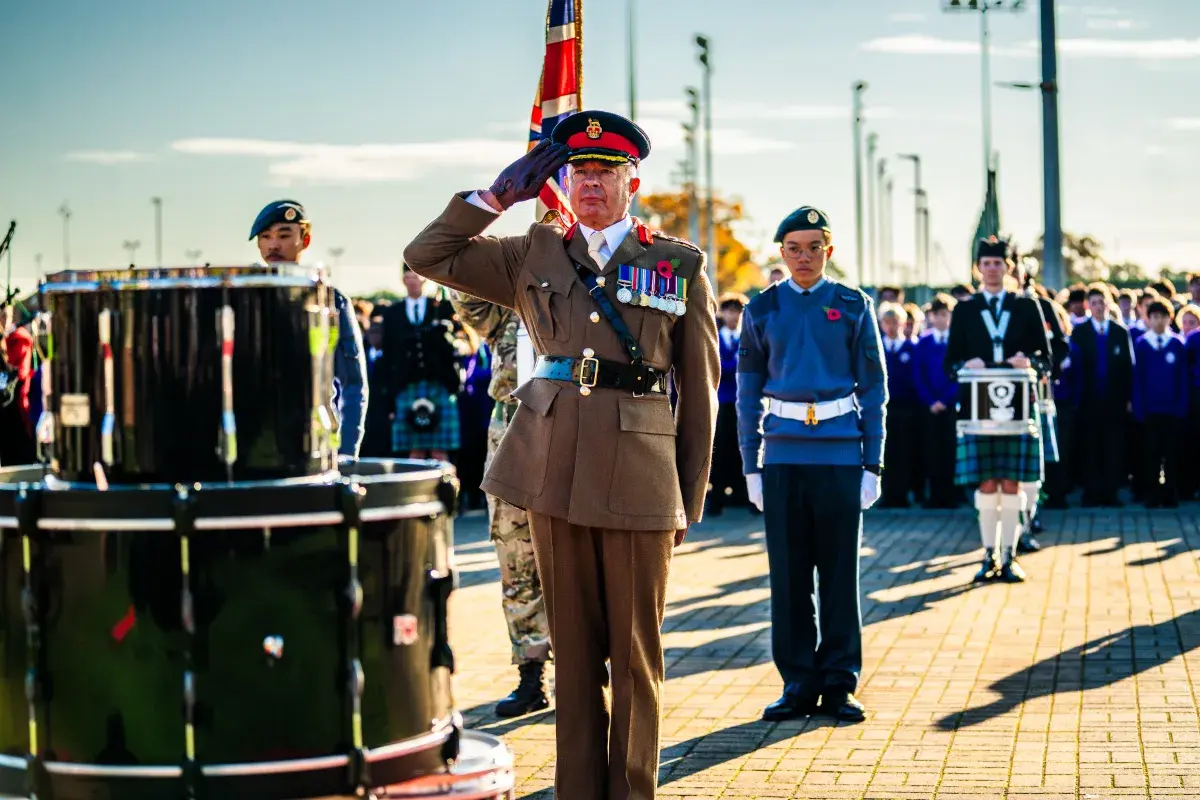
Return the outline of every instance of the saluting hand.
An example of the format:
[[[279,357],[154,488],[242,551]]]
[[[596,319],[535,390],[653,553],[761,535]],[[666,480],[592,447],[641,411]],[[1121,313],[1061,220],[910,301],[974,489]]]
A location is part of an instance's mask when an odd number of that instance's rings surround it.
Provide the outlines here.
[[[547,180],[567,163],[569,148],[564,144],[551,143],[549,139],[543,139],[532,149],[501,172],[490,188],[480,194],[482,200],[504,211],[519,202],[536,198]]]

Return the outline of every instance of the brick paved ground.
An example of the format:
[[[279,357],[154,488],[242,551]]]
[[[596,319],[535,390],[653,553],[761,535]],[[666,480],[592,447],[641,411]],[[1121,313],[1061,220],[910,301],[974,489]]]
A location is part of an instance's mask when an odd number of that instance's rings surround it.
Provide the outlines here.
[[[1047,512],[1043,552],[1023,559],[1032,581],[1022,586],[970,586],[978,554],[977,528],[968,512],[872,512],[867,518],[863,555],[865,666],[859,694],[869,709],[867,722],[851,726],[822,719],[771,725],[758,720],[763,707],[779,695],[781,683],[770,661],[768,593],[761,521],[737,511],[695,529],[673,564],[665,630],[667,667],[660,797],[674,798],[1031,798],[1200,797],[1200,727],[1193,673],[1200,674],[1200,576],[1194,551],[1200,543],[1194,505],[1179,511]],[[520,797],[550,800],[553,776],[554,713],[498,722],[489,709],[516,684],[499,607],[496,564],[478,516],[460,521],[457,539],[462,588],[454,597],[452,633],[458,658],[457,698],[470,726],[504,736],[518,757]]]

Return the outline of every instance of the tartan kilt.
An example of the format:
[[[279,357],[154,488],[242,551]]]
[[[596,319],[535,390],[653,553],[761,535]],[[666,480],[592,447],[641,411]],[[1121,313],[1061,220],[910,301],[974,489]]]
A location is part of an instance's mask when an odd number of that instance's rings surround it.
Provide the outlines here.
[[[1012,480],[1031,483],[1043,481],[1043,455],[1042,440],[1029,434],[1018,436],[1000,436],[960,435],[957,440],[955,482],[959,486],[974,487],[987,480]]]
[[[449,451],[458,450],[460,446],[460,419],[456,395],[450,393],[443,385],[430,381],[421,381],[401,389],[395,398],[395,418],[392,425],[392,452],[403,453],[410,451],[434,450]],[[437,405],[439,410],[438,424],[434,429],[424,432],[413,431],[406,422],[406,414],[412,403],[422,398],[427,398]]]

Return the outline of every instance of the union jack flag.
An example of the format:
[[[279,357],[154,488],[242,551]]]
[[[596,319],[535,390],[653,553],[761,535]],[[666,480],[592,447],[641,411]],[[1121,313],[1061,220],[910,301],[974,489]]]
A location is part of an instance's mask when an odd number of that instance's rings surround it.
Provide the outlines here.
[[[567,116],[582,109],[582,0],[549,0],[546,24],[546,49],[541,77],[532,110],[528,150],[532,149],[544,136],[548,137],[557,123]],[[565,166],[556,178],[551,178],[542,189],[537,202],[537,218],[542,220],[549,211],[558,211],[569,225],[575,221],[568,199],[562,188],[565,182],[566,172]]]

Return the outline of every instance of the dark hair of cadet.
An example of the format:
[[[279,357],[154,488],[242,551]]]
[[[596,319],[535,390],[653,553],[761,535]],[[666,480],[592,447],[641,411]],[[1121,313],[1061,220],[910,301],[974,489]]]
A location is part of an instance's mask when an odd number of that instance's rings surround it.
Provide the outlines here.
[[[1169,318],[1174,316],[1173,311],[1165,303],[1160,300],[1156,300],[1150,304],[1147,310],[1147,316],[1152,316],[1156,314],[1160,314]]]
[[[929,306],[929,311],[933,313],[944,311],[952,311],[957,302],[952,296],[944,293],[939,293],[934,297]]]

